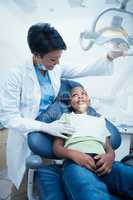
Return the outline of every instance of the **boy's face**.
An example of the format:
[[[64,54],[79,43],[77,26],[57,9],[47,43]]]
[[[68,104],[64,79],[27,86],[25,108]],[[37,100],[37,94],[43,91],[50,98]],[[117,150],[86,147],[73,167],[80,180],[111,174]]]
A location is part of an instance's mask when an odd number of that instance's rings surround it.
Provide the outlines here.
[[[87,93],[83,88],[79,86],[80,87],[76,87],[72,90],[71,95],[71,105],[73,109],[75,112],[76,113],[82,113],[86,112],[89,105],[90,100]]]

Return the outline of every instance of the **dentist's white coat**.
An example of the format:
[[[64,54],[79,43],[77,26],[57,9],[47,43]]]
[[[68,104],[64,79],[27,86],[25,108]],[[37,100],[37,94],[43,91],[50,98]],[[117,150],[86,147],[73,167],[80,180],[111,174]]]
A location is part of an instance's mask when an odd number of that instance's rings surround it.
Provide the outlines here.
[[[7,143],[7,157],[8,175],[12,182],[19,188],[21,182],[25,171],[25,159],[29,156],[30,152],[27,143],[27,133],[34,131],[41,131],[41,122],[35,120],[38,114],[39,110],[40,100],[41,96],[39,83],[36,74],[32,61],[28,63],[13,69],[8,79],[6,84],[0,93],[0,121],[5,127],[9,128],[9,131]],[[98,61],[93,65],[88,67],[70,67],[58,65],[54,66],[56,67],[51,71],[49,71],[49,74],[54,91],[56,97],[59,91],[60,85],[60,78],[74,78],[87,76],[98,75],[110,75],[112,72],[112,62],[104,58]]]

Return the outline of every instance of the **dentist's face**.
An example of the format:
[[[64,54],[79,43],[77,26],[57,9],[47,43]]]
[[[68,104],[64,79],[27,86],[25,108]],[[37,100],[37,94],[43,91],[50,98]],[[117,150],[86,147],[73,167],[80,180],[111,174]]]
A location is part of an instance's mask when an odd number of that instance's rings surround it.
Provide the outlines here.
[[[42,56],[38,55],[35,55],[35,60],[36,64],[43,64],[45,66],[46,70],[53,70],[54,67],[57,63],[58,65],[62,54],[62,50],[55,50],[57,51],[53,51],[46,54]]]
[[[76,87],[72,90],[71,95],[71,105],[73,109],[75,112],[76,113],[82,113],[86,112],[89,105],[90,100],[87,93],[83,88],[79,86],[80,87]]]

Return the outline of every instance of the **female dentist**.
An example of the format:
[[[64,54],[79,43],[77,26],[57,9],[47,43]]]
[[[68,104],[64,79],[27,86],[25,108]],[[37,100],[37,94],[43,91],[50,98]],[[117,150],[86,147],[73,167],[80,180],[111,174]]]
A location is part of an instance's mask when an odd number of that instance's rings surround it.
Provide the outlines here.
[[[62,54],[66,47],[66,45],[61,36],[55,28],[46,23],[39,23],[31,26],[28,32],[28,45],[33,55],[30,61],[26,63],[14,68],[10,74],[4,87],[0,92],[0,100],[1,104],[0,109],[0,121],[3,125],[5,127],[9,129],[7,144],[7,155],[8,177],[14,183],[17,188],[19,188],[21,182],[25,172],[25,160],[30,154],[30,150],[27,144],[27,133],[34,131],[41,131],[54,136],[63,137],[62,132],[71,133],[75,130],[67,124],[62,124],[57,121],[49,124],[35,120],[41,112],[45,112],[49,106],[53,103],[59,91],[60,85],[60,80],[63,78],[75,78],[96,75],[108,75],[112,73],[112,60],[123,55],[122,51],[117,53],[109,52],[105,58],[97,61],[94,65],[82,68],[70,66],[70,67],[59,65],[59,61]],[[46,194],[45,200],[50,199],[64,199],[63,195],[58,183],[55,183],[56,187],[52,187],[52,183],[48,194]],[[48,181],[55,181],[56,176],[55,171],[52,172],[53,169],[48,168],[45,170],[47,175],[50,170],[49,176],[44,182],[45,187],[49,187]],[[54,192],[54,197],[50,198],[51,193],[50,191]],[[59,182],[58,177],[56,181]]]

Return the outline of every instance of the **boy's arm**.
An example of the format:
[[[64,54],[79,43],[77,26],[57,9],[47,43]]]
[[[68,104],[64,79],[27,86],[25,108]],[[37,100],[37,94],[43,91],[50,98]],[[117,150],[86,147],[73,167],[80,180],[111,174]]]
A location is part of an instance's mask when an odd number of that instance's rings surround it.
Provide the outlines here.
[[[97,161],[96,165],[97,167],[96,173],[99,175],[102,175],[110,172],[112,168],[112,164],[115,158],[115,152],[114,152],[110,143],[110,140],[108,136],[106,139],[106,142],[105,147],[106,153],[104,154],[95,156],[95,158]]]
[[[115,154],[114,150],[113,150],[110,142],[110,138],[108,136],[106,139],[106,145],[105,143],[106,147],[105,146],[106,153],[107,153],[113,156],[112,157],[114,160],[115,158]]]
[[[62,158],[73,160],[74,162],[91,170],[91,171],[95,171],[96,170],[96,166],[94,161],[93,158],[92,158],[88,155],[84,153],[80,152],[76,150],[68,149],[64,147],[64,140],[60,138],[56,138],[54,141],[53,148],[54,153],[57,157]]]
[[[60,158],[66,158],[70,159],[70,150],[69,150],[65,148],[64,147],[64,140],[60,138],[57,138],[57,136],[54,140],[53,146],[53,150],[55,155]]]

